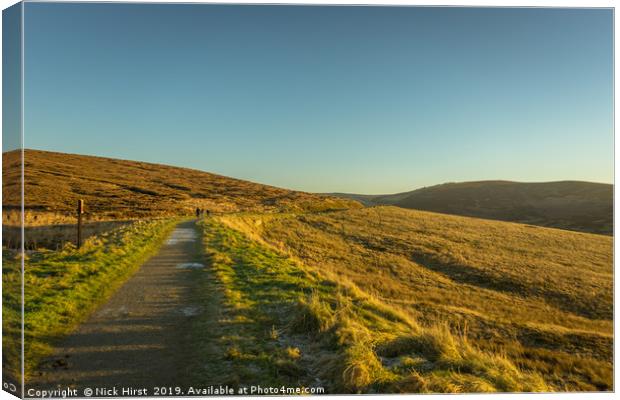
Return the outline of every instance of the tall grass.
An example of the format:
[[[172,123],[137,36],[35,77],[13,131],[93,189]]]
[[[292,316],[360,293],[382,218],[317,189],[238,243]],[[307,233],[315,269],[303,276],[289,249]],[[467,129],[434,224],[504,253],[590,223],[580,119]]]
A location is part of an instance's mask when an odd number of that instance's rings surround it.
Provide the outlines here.
[[[309,384],[318,382],[327,387],[330,393],[427,392],[450,392],[475,388],[487,391],[542,391],[551,389],[539,374],[521,370],[505,358],[476,348],[463,337],[455,336],[445,327],[425,326],[391,306],[366,293],[352,282],[299,262],[255,240],[223,223],[228,218],[212,219],[202,222],[205,243],[211,268],[223,296],[223,313],[218,327],[211,326],[210,333],[199,330],[195,333],[204,337],[204,359],[211,365],[228,362],[233,367],[223,372],[205,368],[201,372],[203,380],[218,379],[240,385],[248,385],[260,382]],[[291,344],[298,350],[292,353],[303,355],[291,359]],[[214,343],[225,344],[219,353]],[[279,337],[277,342],[264,339]],[[252,367],[261,364],[261,370]]]
[[[447,325],[451,332],[465,337],[469,345],[500,356],[521,369],[541,375],[553,387],[568,390],[610,390],[612,386],[613,333],[612,328],[612,238],[601,236],[509,223],[399,209],[394,207],[377,207],[329,213],[273,215],[249,214],[220,217],[220,221],[264,245],[290,257],[339,283],[350,282],[378,301],[426,326]],[[417,386],[433,389],[429,376],[416,381]],[[496,382],[490,386],[504,390],[514,386]]]

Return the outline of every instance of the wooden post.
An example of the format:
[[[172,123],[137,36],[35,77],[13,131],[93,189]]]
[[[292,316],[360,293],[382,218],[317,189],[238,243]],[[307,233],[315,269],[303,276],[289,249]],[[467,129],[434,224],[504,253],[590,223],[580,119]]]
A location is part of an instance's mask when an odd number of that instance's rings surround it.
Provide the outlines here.
[[[82,219],[82,215],[84,212],[84,200],[80,199],[79,198],[77,205],[77,216],[78,220],[77,227],[77,248],[79,249],[81,246],[81,241]]]

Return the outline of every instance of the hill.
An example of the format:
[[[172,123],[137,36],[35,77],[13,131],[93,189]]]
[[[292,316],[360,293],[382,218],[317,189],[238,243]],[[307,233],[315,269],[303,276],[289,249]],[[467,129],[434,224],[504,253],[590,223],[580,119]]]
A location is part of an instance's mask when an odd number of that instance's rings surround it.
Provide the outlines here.
[[[113,219],[190,214],[198,207],[216,212],[247,211],[304,211],[360,207],[357,202],[333,197],[288,190],[232,178],[192,169],[156,164],[99,157],[33,150],[25,150],[25,177],[26,223],[35,225],[50,222],[73,222],[77,199],[85,199],[87,216],[91,219]],[[10,219],[10,212],[19,209],[19,151],[3,153],[3,220]]]
[[[254,321],[268,321],[262,329],[282,327],[280,340],[294,342],[295,335],[285,329],[300,320],[315,327],[315,343],[323,343],[319,348],[297,340],[308,369],[318,371],[320,378],[335,385],[330,391],[393,392],[568,391],[613,390],[613,237],[384,206],[370,208],[313,214],[225,215],[207,220],[214,239],[208,242],[216,268],[221,269],[226,290],[237,291],[230,301],[252,298],[249,308],[263,307],[272,319],[254,317]],[[296,318],[294,308],[276,320],[274,311],[286,307],[286,300],[296,294],[313,293],[311,299],[300,299],[302,316]],[[251,254],[260,247],[269,247],[274,254]],[[239,364],[249,357],[240,344]],[[273,266],[288,256],[288,266]],[[239,234],[224,232],[218,223]],[[282,306],[272,303],[281,296]],[[300,286],[295,292],[286,289]],[[247,237],[245,243],[237,234]]]
[[[611,235],[613,231],[613,185],[576,181],[567,181],[536,183],[525,183],[505,181],[479,181],[477,182],[449,183],[423,188],[408,192],[390,195],[362,195],[337,193],[333,195],[358,201],[366,205],[393,205],[399,207],[481,218],[516,222],[577,231]]]
[[[252,383],[271,386],[325,386],[329,393],[588,391],[613,390],[613,237],[495,220],[501,217],[526,218],[529,223],[561,224],[565,229],[573,208],[589,215],[582,223],[593,223],[610,193],[611,186],[568,181],[544,184],[518,184],[511,182],[476,182],[444,185],[391,196],[356,196],[345,199],[281,189],[185,168],[86,156],[27,150],[25,180],[28,224],[26,235],[32,238],[38,228],[58,238],[63,218],[72,223],[76,199],[85,198],[89,217],[114,220],[92,223],[100,226],[79,250],[74,246],[30,246],[25,279],[26,293],[41,295],[27,308],[52,307],[67,319],[39,318],[28,334],[46,344],[59,321],[65,330],[99,298],[101,285],[112,288],[96,274],[138,268],[141,255],[132,249],[154,250],[179,218],[124,223],[121,219],[193,214],[195,206],[218,212],[201,218],[196,226],[205,253],[199,257],[207,268],[192,270],[198,286],[195,300],[205,312],[195,316],[190,330],[197,358],[189,361],[199,381],[227,384]],[[7,287],[3,320],[14,338],[19,338],[19,286],[21,266],[15,252],[3,251],[3,285]],[[3,219],[13,221],[19,202],[19,153],[4,153]],[[407,209],[415,192],[416,205],[448,207],[443,213]],[[464,212],[482,212],[486,219],[444,214]],[[375,205],[390,201],[402,206],[362,207],[359,202]],[[68,235],[75,235],[75,225],[67,225]],[[109,275],[111,281],[122,280],[120,275]],[[120,265],[122,259],[134,267]]]

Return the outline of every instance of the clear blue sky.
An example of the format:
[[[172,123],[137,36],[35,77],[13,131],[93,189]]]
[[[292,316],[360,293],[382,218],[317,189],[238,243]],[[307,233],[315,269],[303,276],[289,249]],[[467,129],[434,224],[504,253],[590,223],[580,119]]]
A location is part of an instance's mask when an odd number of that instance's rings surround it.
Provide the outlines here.
[[[114,157],[185,166],[287,188],[321,192],[392,193],[450,181],[501,179],[524,181],[579,180],[613,182],[612,10],[608,9],[525,9],[330,7],[70,4],[26,3],[25,18],[25,146],[31,148]]]

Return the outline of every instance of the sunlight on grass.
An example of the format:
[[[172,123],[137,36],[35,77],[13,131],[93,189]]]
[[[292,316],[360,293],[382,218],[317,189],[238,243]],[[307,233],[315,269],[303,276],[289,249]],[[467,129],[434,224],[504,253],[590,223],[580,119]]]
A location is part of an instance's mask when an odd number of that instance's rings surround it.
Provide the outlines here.
[[[25,262],[25,361],[26,377],[34,370],[41,358],[49,354],[55,341],[69,332],[122,284],[150,256],[155,252],[168,234],[172,231],[178,220],[158,220],[137,222],[89,239],[77,250],[73,244],[67,244],[59,251],[38,251],[28,252]],[[5,366],[18,368],[19,350],[20,316],[20,305],[19,260],[3,251],[3,288],[3,329],[5,333],[3,348],[7,362]],[[18,371],[11,371],[18,377]]]
[[[465,338],[453,335],[446,326],[422,326],[398,310],[367,294],[348,280],[338,281],[335,276],[300,263],[221,223],[221,218],[211,218],[202,222],[204,241],[211,267],[205,274],[214,274],[213,280],[222,293],[226,318],[220,320],[218,326],[209,325],[210,332],[203,330],[206,325],[198,324],[197,335],[203,335],[204,356],[209,362],[199,374],[207,383],[210,378],[236,385],[248,385],[263,382],[271,384],[324,385],[330,393],[366,393],[411,391],[448,392],[459,388],[477,388],[486,391],[543,391],[551,389],[538,373],[522,371],[507,359],[475,348]]]
[[[426,326],[447,324],[451,332],[465,336],[470,345],[501,356],[523,370],[541,374],[547,383],[561,390],[597,391],[612,389],[613,310],[612,237],[581,233],[389,207],[374,207],[364,209],[310,214],[243,214],[218,217],[225,225],[242,232],[253,240],[329,277],[340,285],[349,283],[366,293],[375,304],[384,304]],[[362,309],[357,317],[368,323],[382,324],[390,312],[384,309],[381,319]],[[435,390],[434,384],[427,377],[413,386]],[[497,387],[510,388],[513,384],[497,382]]]

